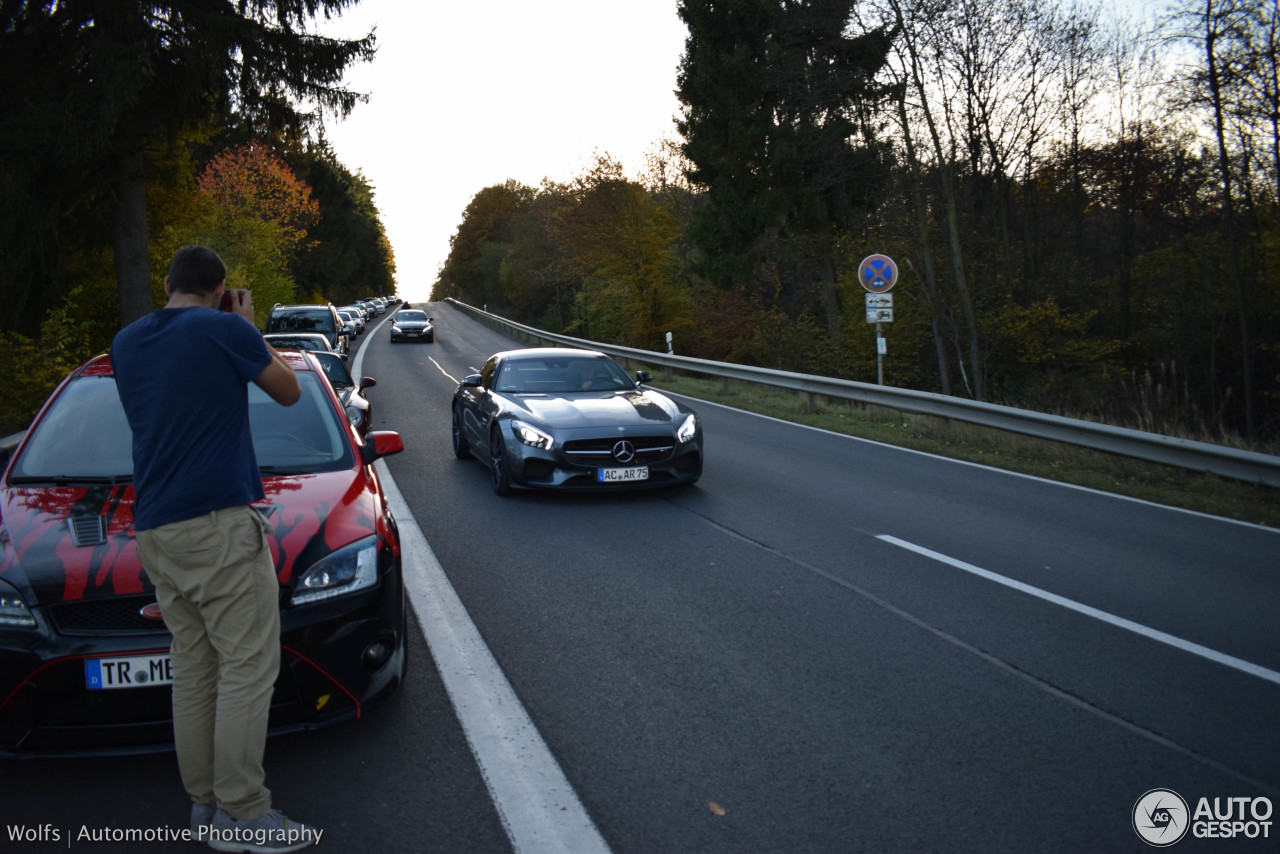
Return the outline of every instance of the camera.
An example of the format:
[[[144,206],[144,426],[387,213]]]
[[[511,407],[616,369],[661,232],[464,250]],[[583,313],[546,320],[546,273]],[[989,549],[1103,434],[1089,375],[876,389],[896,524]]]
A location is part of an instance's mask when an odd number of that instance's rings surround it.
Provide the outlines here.
[[[236,310],[235,305],[234,298],[231,290],[224,290],[220,307],[222,311],[232,312]]]

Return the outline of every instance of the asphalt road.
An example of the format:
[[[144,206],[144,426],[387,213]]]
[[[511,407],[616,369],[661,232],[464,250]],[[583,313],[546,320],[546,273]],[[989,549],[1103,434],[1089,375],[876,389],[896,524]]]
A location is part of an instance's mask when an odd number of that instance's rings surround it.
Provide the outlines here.
[[[384,325],[365,350],[362,374],[374,377],[374,428],[399,430],[407,448],[387,464],[449,581],[604,840],[614,852],[1146,851],[1132,824],[1135,801],[1151,789],[1171,788],[1195,809],[1199,798],[1280,797],[1280,533],[836,436],[696,402],[708,435],[705,476],[694,488],[606,495],[492,494],[481,462],[455,460],[449,448],[449,399],[454,383],[510,341],[447,307],[434,305],[436,343],[390,345]],[[286,811],[325,826],[324,849],[343,851],[507,851],[507,834],[421,636],[414,632],[411,678],[392,703],[343,728],[271,741],[267,779]],[[172,756],[0,764],[0,820],[62,829],[62,843],[38,842],[19,850],[60,850],[78,829],[186,822]],[[1275,825],[1266,840],[1183,838],[1174,851],[1280,850]],[[125,850],[193,850],[159,843]]]

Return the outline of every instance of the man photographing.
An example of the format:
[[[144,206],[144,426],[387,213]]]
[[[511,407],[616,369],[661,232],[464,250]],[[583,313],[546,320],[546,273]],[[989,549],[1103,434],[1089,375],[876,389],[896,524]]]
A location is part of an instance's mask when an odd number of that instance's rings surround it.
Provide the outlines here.
[[[301,396],[297,376],[254,326],[250,292],[225,289],[226,266],[208,246],[185,246],[174,255],[164,282],[168,304],[117,333],[110,351],[119,394],[133,434],[135,521],[138,554],[154,586],[166,626],[172,634],[174,736],[181,779],[192,800],[191,835],[222,851],[295,851],[317,840],[320,830],[291,821],[273,808],[262,765],[271,695],[280,667],[279,589],[267,537],[271,527],[250,503],[265,498],[249,425],[248,384],[252,382],[283,406],[293,405]]]

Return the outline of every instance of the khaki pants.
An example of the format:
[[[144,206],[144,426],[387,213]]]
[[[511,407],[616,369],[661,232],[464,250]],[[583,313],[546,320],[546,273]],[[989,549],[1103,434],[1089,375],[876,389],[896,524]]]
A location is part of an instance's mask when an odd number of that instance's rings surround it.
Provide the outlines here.
[[[137,544],[142,563],[156,590],[164,621],[173,636],[171,651],[173,670],[172,705],[178,764],[184,785],[194,803],[217,806],[239,821],[263,816],[272,806],[262,765],[271,697],[280,666],[279,588],[266,536],[271,528],[258,512],[244,504],[138,533]]]

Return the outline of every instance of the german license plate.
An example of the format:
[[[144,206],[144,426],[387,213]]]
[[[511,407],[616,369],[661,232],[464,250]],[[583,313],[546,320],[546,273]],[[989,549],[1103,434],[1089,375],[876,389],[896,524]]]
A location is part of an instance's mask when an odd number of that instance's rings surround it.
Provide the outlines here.
[[[171,660],[168,654],[89,659],[85,661],[86,687],[91,690],[103,690],[148,687],[171,684],[173,680]]]
[[[648,467],[630,467],[628,468],[619,468],[597,469],[597,481],[601,483],[615,483],[643,481],[648,479]]]

